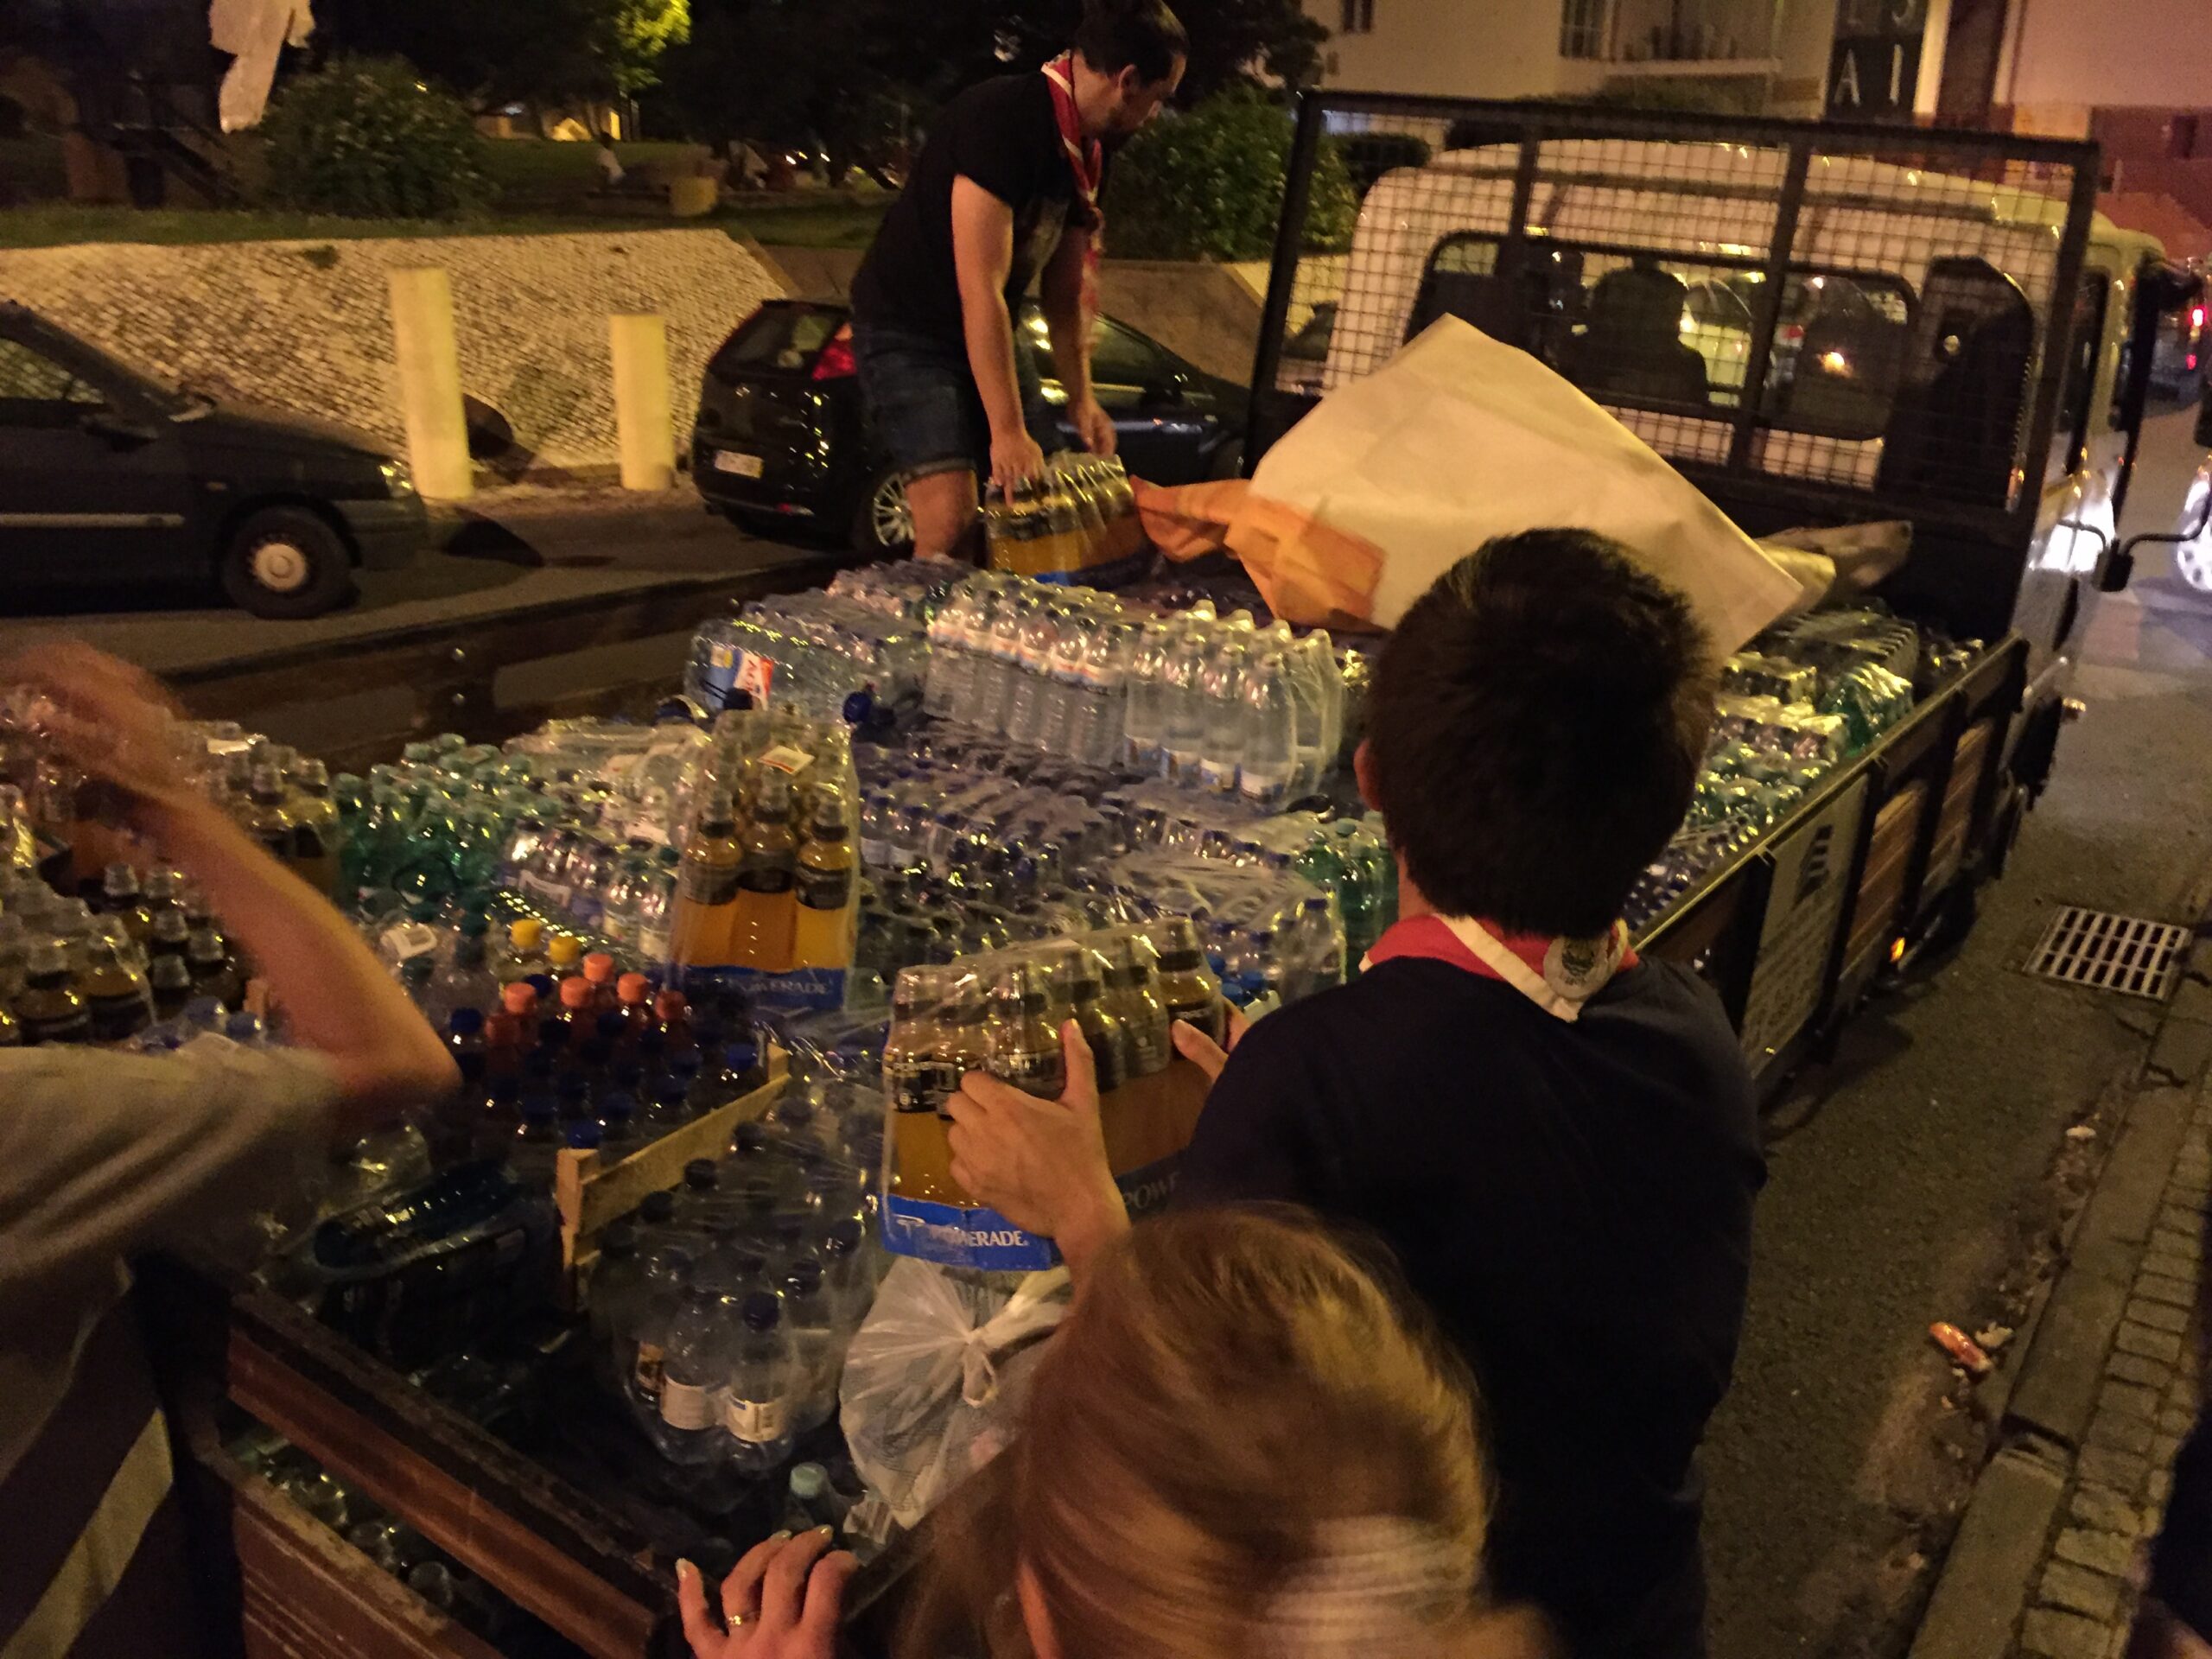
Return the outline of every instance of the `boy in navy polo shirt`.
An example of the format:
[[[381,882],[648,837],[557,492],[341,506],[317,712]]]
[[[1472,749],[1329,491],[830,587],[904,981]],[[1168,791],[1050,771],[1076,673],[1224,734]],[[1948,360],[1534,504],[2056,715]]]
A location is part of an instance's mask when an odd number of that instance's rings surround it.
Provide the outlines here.
[[[1176,1203],[1290,1200],[1379,1236],[1476,1373],[1500,1493],[1490,1559],[1494,1592],[1545,1610],[1577,1656],[1693,1659],[1704,1651],[1697,1444],[1728,1382],[1744,1312],[1752,1203],[1764,1172],[1748,1070],[1717,998],[1689,969],[1631,953],[1618,913],[1637,874],[1659,852],[1686,812],[1712,715],[1713,662],[1688,606],[1600,536],[1560,529],[1495,539],[1446,573],[1407,613],[1381,653],[1357,768],[1363,794],[1382,811],[1400,866],[1400,921],[1376,944],[1362,977],[1258,1025],[1225,1056],[1194,1030],[1178,1028],[1178,1046],[1218,1075],[1183,1165]],[[1055,1237],[1078,1278],[1090,1252],[1128,1223],[1106,1167],[1087,1049],[1069,1026],[1070,1091],[1050,1103],[971,1077],[953,1105],[953,1173],[966,1189],[1020,1224]]]

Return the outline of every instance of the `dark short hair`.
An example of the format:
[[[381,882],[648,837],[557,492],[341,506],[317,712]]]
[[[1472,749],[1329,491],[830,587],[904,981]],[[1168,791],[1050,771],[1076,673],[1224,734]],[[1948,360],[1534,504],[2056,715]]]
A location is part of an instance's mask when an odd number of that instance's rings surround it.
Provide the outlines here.
[[[1183,24],[1162,0],[1085,0],[1083,16],[1074,44],[1092,68],[1110,75],[1133,65],[1147,86],[1166,79],[1179,60],[1188,59],[1189,41]]]
[[[1713,712],[1713,669],[1706,635],[1683,597],[1637,566],[1619,543],[1586,531],[1550,528],[1493,539],[1446,572],[1408,610],[1381,651],[1366,717],[1371,779],[1390,838],[1414,885],[1442,913],[1484,918],[1510,930],[1586,938],[1602,932],[1618,914],[1636,880],[1682,822],[1696,779]]]

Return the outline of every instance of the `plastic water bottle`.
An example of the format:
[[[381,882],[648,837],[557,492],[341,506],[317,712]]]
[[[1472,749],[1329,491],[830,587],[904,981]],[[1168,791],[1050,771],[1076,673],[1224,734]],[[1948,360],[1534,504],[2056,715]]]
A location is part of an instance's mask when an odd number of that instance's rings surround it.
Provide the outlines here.
[[[785,1271],[781,1286],[784,1317],[791,1330],[798,1374],[791,1418],[791,1433],[801,1435],[828,1421],[836,1412],[839,1365],[835,1300],[828,1286],[821,1260],[804,1257],[793,1262]]]
[[[654,864],[649,843],[634,838],[627,842],[615,862],[602,896],[598,931],[609,944],[620,947],[635,948],[640,901],[653,876]]]
[[[599,1258],[590,1281],[588,1309],[594,1369],[604,1387],[620,1389],[632,1370],[637,1298],[642,1287],[644,1265],[634,1224],[618,1220],[601,1234]]]
[[[1205,729],[1198,782],[1204,789],[1215,793],[1235,792],[1245,743],[1247,722],[1243,690],[1247,649],[1242,641],[1233,639],[1219,646],[1204,670],[1199,683],[1205,714]]]
[[[1299,978],[1294,986],[1287,989],[1287,995],[1300,996],[1313,994],[1343,983],[1346,950],[1344,931],[1329,895],[1317,893],[1302,901],[1294,931],[1293,954],[1298,964]]]
[[[1086,612],[1079,608],[1065,620],[1046,665],[1044,706],[1034,746],[1048,753],[1076,758],[1070,736],[1084,696],[1084,664],[1100,631],[1100,624]]]
[[[658,1418],[654,1438],[662,1452],[672,1461],[694,1466],[713,1465],[723,1457],[727,1441],[718,1427],[724,1406],[728,1332],[737,1313],[737,1297],[724,1291],[716,1278],[702,1275],[694,1281],[671,1325],[662,1363]]]
[[[1132,770],[1156,774],[1162,771],[1166,663],[1175,638],[1173,626],[1165,619],[1145,621],[1129,654],[1126,673],[1127,696],[1123,721],[1122,761]]]
[[[1279,809],[1288,798],[1296,772],[1297,716],[1282,656],[1272,653],[1249,670],[1243,689],[1243,742],[1237,770],[1237,787],[1249,804],[1269,812]]]
[[[1207,734],[1207,711],[1202,682],[1211,659],[1208,632],[1204,626],[1193,622],[1186,626],[1167,652],[1161,670],[1161,731],[1162,774],[1168,781],[1194,787],[1199,784],[1202,754]]]
[[[793,1442],[793,1401],[798,1390],[798,1370],[791,1335],[783,1322],[781,1301],[772,1291],[755,1291],[745,1296],[737,1308],[738,1327],[730,1347],[724,1400],[723,1424],[734,1466],[743,1472],[759,1474],[777,1468],[790,1454]]]
[[[1039,735],[1045,722],[1050,687],[1049,664],[1060,645],[1060,620],[1054,607],[1039,603],[1030,614],[1020,628],[1014,674],[1011,681],[1004,713],[1005,734],[1009,744],[1027,749],[1039,747]]]

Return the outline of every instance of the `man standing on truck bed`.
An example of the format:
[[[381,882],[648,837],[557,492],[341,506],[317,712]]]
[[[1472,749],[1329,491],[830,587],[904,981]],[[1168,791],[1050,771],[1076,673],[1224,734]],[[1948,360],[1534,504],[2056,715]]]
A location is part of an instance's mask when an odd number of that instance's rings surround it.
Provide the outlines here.
[[[1074,48],[1035,73],[993,78],[960,94],[940,114],[902,194],[887,215],[851,289],[856,354],[873,429],[893,464],[905,472],[918,557],[952,555],[977,518],[979,462],[987,458],[990,482],[1007,488],[1039,474],[1044,453],[1030,427],[1039,399],[1034,364],[1017,346],[1013,321],[1031,281],[1041,275],[1040,298],[1071,423],[1092,454],[1113,454],[1115,428],[1091,391],[1089,361],[1106,141],[1133,135],[1177,88],[1188,55],[1184,28],[1161,0],[1088,0]]]

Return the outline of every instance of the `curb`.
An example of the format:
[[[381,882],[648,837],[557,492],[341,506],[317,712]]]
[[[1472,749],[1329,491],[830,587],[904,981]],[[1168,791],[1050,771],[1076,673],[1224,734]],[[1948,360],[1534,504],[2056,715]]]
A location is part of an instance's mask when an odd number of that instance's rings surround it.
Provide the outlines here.
[[[1909,1659],[2006,1659],[2068,1490],[2076,1478],[2092,1416],[2139,1266],[2158,1228],[2164,1189],[2188,1135],[2200,1084],[2212,1064],[2212,940],[2201,919],[2190,964],[2133,1077],[2122,1083],[2121,1119],[2090,1192],[2062,1243],[2063,1259],[2023,1336],[2024,1351],[2002,1385],[1994,1452],[1979,1476],[1909,1650]],[[2212,894],[2201,880],[2187,909],[2201,918]]]

